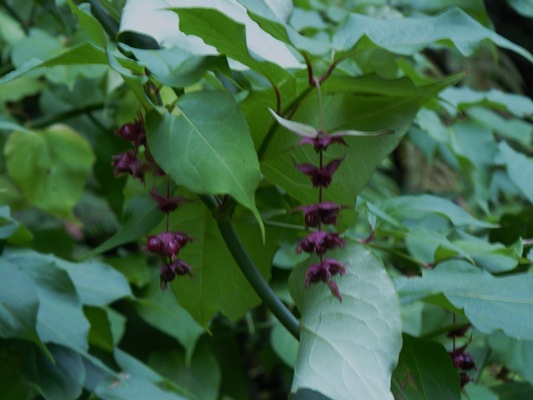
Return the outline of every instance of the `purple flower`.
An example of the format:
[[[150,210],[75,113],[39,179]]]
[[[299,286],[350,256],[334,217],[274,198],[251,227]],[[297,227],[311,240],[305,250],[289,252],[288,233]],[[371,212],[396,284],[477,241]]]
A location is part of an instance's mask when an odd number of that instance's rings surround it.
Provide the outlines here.
[[[321,281],[327,284],[330,289],[331,293],[341,301],[342,301],[342,297],[335,281],[331,279],[335,274],[343,275],[346,269],[342,263],[334,259],[328,259],[318,264],[314,264],[307,270],[305,282],[306,287],[309,287],[312,283],[316,283]]]
[[[124,140],[130,141],[134,143],[136,148],[142,145],[146,144],[146,134],[142,122],[138,121],[133,122],[124,124],[119,129],[114,131],[115,133],[120,135]]]
[[[324,167],[320,168],[311,164],[297,164],[296,167],[303,173],[311,177],[312,183],[314,187],[328,187],[331,183],[333,175],[340,165],[343,160],[341,159],[335,159],[328,164]]]
[[[160,271],[160,280],[161,290],[167,290],[167,284],[175,279],[176,276],[180,276],[187,275],[192,276],[191,271],[191,266],[184,261],[180,259],[176,259],[176,260],[170,263],[162,265]]]
[[[183,232],[164,232],[153,236],[149,236],[147,240],[147,244],[144,250],[164,256],[168,256],[172,261],[176,258],[180,251],[188,242],[193,240]]]
[[[343,247],[345,242],[339,235],[338,233],[331,233],[323,231],[317,231],[309,234],[305,239],[301,240],[296,249],[296,251],[299,255],[303,250],[303,252],[312,253],[314,252],[319,255],[324,254],[327,250],[336,248],[337,247]]]
[[[153,199],[158,203],[158,207],[161,211],[166,213],[171,212],[175,210],[187,201],[184,197],[180,196],[176,196],[168,198],[159,194],[155,186],[151,190],[150,194]]]
[[[322,202],[322,203],[310,205],[304,205],[297,208],[305,213],[305,222],[307,227],[317,227],[320,223],[327,224],[337,224],[337,218],[340,211],[345,207],[337,204],[333,202]]]
[[[329,145],[333,143],[338,143],[343,145],[347,145],[347,144],[340,134],[336,135],[329,135],[323,131],[319,131],[315,137],[303,136],[297,144],[299,146],[305,144],[309,144],[313,145],[315,151],[318,152],[326,150]]]
[[[140,179],[143,183],[144,179],[144,174],[146,167],[143,162],[139,161],[136,154],[134,150],[128,150],[127,152],[112,156],[112,167],[114,168],[113,175],[118,175],[122,173],[127,173],[131,175],[135,178]]]

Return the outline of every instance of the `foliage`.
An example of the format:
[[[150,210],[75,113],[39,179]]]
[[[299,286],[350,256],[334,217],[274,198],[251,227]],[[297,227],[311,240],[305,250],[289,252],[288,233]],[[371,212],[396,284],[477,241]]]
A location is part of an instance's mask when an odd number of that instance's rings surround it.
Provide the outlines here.
[[[533,188],[533,101],[520,91],[527,76],[516,68],[533,63],[531,48],[497,34],[484,1],[329,1],[315,0],[276,1],[236,0],[191,2],[126,0],[57,1],[6,0],[0,4],[0,251],[0,385],[4,399],[256,399],[263,398],[380,400],[521,399],[533,394],[533,273]],[[533,13],[525,1],[503,2],[508,11],[529,24]]]

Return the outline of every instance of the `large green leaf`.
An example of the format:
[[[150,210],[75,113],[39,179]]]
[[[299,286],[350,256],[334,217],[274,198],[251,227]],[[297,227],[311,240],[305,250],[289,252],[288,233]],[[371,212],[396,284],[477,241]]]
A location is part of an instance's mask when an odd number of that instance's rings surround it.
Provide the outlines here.
[[[244,316],[247,311],[260,303],[260,299],[250,285],[238,267],[227,247],[220,233],[216,222],[207,208],[200,204],[189,204],[186,211],[176,213],[173,222],[174,229],[185,231],[195,239],[180,252],[180,256],[192,266],[192,279],[181,277],[172,283],[172,288],[178,300],[183,306],[201,326],[208,329],[210,320],[216,312],[220,312],[230,319],[235,320]],[[263,244],[260,231],[255,224],[248,226],[241,226],[239,232],[244,245],[249,249],[249,253],[264,277],[268,277],[272,260],[274,253],[274,249],[266,249]]]
[[[370,46],[383,48],[393,53],[407,55],[414,54],[431,45],[438,43],[451,44],[464,56],[470,56],[485,40],[489,40],[501,47],[515,52],[533,63],[533,56],[526,50],[480,24],[459,8],[453,8],[432,17],[422,18],[412,18],[380,19],[358,14],[351,14],[345,23],[335,34],[333,38],[333,46],[338,52],[337,57],[342,57],[357,50],[359,46],[365,48]]]
[[[254,193],[259,180],[259,164],[246,122],[232,96],[222,91],[204,91],[184,95],[177,101],[175,113],[154,110],[147,114],[146,121],[147,136],[151,152],[158,163],[178,185],[182,185],[195,193],[208,194],[230,194],[240,203],[254,212],[258,220],[261,219],[255,205]]]
[[[523,382],[511,382],[496,386],[491,388],[493,392],[495,392],[500,400],[524,400],[533,397],[533,386],[527,383]]]
[[[343,299],[342,303],[332,295],[327,286],[321,283],[315,284],[306,289],[304,283],[307,264],[299,265],[291,275],[289,282],[291,292],[302,315],[300,323],[301,327],[300,347],[291,391],[295,392],[301,389],[313,389],[335,400],[367,400],[371,399],[382,400],[393,398],[390,391],[391,375],[397,361],[401,346],[401,332],[400,309],[396,292],[380,260],[362,245],[349,243],[344,250],[335,252],[331,255],[346,265],[346,274],[337,280]]]
[[[396,279],[395,283],[403,304],[407,304],[442,293],[453,306],[459,309],[464,309],[465,314],[476,329],[483,333],[491,333],[497,330],[502,330],[508,336],[516,339],[533,340],[533,333],[529,322],[533,316],[533,275],[527,274],[517,274],[500,277],[496,277],[463,261],[449,261],[438,265],[434,270],[425,270],[422,277],[409,278],[403,277]]]
[[[80,198],[87,178],[94,160],[94,156],[87,140],[69,127],[57,125],[40,132],[35,132],[31,134],[27,132],[15,132],[10,135],[4,149],[7,169],[11,178],[31,203],[44,210],[59,217],[73,218],[72,209]]]
[[[421,400],[459,400],[461,397],[460,393],[459,376],[452,364],[450,357],[442,345],[417,339],[408,335],[403,335],[403,345],[398,365],[393,374],[393,392],[396,399]]]
[[[451,76],[424,86],[416,87],[409,79],[386,80],[374,75],[360,78],[330,78],[324,86],[324,98],[325,130],[329,132],[345,130],[376,131],[387,129],[393,130],[394,134],[378,137],[345,137],[348,147],[331,145],[325,153],[325,163],[332,158],[345,158],[334,177],[332,184],[324,193],[325,199],[348,205],[354,205],[356,195],[365,185],[377,166],[398,144],[410,126],[419,108],[447,86],[456,82],[461,76]],[[294,149],[299,137],[278,126],[262,159],[261,168],[266,177],[303,202],[307,203],[317,201],[317,190],[312,187],[308,177],[299,172],[294,166],[295,162],[317,164],[319,158],[311,146],[302,146]],[[315,92],[303,100],[292,120],[318,128],[320,117],[318,98]]]

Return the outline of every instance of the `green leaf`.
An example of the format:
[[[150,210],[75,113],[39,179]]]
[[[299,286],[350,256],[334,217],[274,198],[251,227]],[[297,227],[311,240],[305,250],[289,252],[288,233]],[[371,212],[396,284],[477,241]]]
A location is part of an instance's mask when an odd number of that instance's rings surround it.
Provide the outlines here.
[[[109,319],[108,318],[106,310],[98,307],[85,307],[84,309],[86,318],[88,319],[90,325],[90,329],[88,338],[91,345],[96,346],[108,352],[113,352],[114,346],[114,342]]]
[[[33,341],[42,348],[44,347],[39,338],[36,327],[39,304],[39,299],[37,293],[37,289],[28,275],[18,266],[3,258],[0,258],[0,337],[5,338],[18,338]]]
[[[189,86],[196,83],[205,75],[206,71],[220,66],[224,67],[224,61],[222,57],[218,56],[208,56],[198,55],[181,48],[175,47],[171,48],[156,50],[148,50],[130,49],[138,60],[140,64],[144,65],[148,70],[157,80],[166,85],[174,87],[182,87]]]
[[[499,143],[500,156],[503,162],[507,167],[507,172],[511,181],[512,181],[524,196],[533,204],[533,188],[531,184],[531,178],[533,175],[533,159],[527,157],[523,154],[519,153],[514,150],[504,141]]]
[[[492,273],[500,273],[513,270],[518,264],[521,258],[521,254],[518,254],[514,248],[506,247],[499,243],[490,243],[484,240],[474,238],[467,240],[459,240],[453,241],[453,244],[462,250],[466,254],[473,259],[474,263]]]
[[[297,49],[317,56],[324,55],[332,48],[330,43],[303,36],[295,29],[281,20],[271,8],[271,2],[268,3],[263,0],[237,0],[247,8],[248,15],[266,32],[267,32],[275,38],[283,42],[291,45]]]
[[[452,87],[447,89],[441,94],[441,98],[452,105],[448,110],[454,116],[458,110],[465,110],[473,106],[477,106],[490,107],[506,111],[517,117],[522,118],[533,115],[533,100],[526,96],[513,93],[508,93],[493,89],[484,92],[474,90],[466,86],[461,87]]]
[[[173,293],[168,291],[166,292],[161,291],[158,277],[153,273],[150,282],[148,286],[140,298],[136,300],[135,307],[138,315],[144,320],[155,328],[175,338],[185,348],[186,358],[190,361],[198,339],[205,331],[177,301]]]
[[[32,234],[25,226],[21,224],[16,220],[12,218],[10,214],[10,210],[9,206],[5,205],[0,207],[0,240],[6,240],[12,243],[15,241],[22,242],[19,244],[24,244],[24,241],[31,242]]]
[[[157,162],[171,177],[177,183],[196,193],[223,194],[230,194],[241,204],[253,211],[258,221],[262,221],[254,201],[254,193],[259,181],[259,165],[246,122],[232,96],[220,91],[206,91],[187,94],[181,97],[176,104],[177,113],[171,114],[166,111],[153,111],[147,114],[146,127],[149,146],[152,153]]]
[[[119,246],[137,240],[141,237],[149,233],[152,229],[158,225],[165,215],[157,208],[157,203],[147,195],[135,196],[127,205],[126,205],[120,229],[110,238],[92,250],[83,255],[84,258],[90,257],[102,253]]]
[[[258,305],[261,301],[238,267],[221,236],[216,222],[207,208],[200,204],[192,203],[174,216],[172,228],[185,231],[193,237],[194,241],[186,246],[180,253],[181,257],[192,266],[192,279],[182,276],[172,283],[172,288],[177,299],[200,325],[207,329],[211,318],[216,312],[220,312],[230,319],[235,320],[243,317],[248,310]],[[242,242],[249,249],[249,253],[258,267],[263,277],[268,277],[274,250],[265,252],[260,232],[255,225],[247,226],[237,226]]]
[[[533,56],[526,50],[480,24],[459,8],[455,7],[432,17],[424,18],[399,18],[386,20],[352,13],[344,24],[335,34],[333,38],[333,46],[338,51],[337,58],[343,57],[356,51],[358,47],[380,47],[396,54],[409,55],[415,54],[427,47],[436,43],[452,44],[463,56],[470,56],[485,40],[489,40],[498,46],[513,51],[533,63]]]
[[[278,82],[288,78],[292,74],[285,68],[292,67],[297,67],[298,63],[293,62],[294,58],[290,52],[281,44],[272,40],[270,36],[260,29],[254,28],[253,23],[240,23],[218,10],[205,8],[181,8],[172,10],[179,14],[179,25],[182,32],[200,37],[204,42],[215,47],[221,53],[239,62],[260,73],[272,82]],[[230,7],[239,13],[242,11],[235,7]],[[238,18],[236,13],[233,18]]]
[[[419,195],[415,196],[402,196],[395,198],[387,199],[378,206],[389,215],[398,220],[402,221],[415,219],[416,220],[425,218],[429,215],[434,214],[444,217],[456,226],[469,226],[477,228],[492,228],[497,227],[497,225],[481,221],[473,217],[460,207],[448,200],[441,197],[430,195]]]
[[[395,290],[380,260],[362,245],[349,243],[343,250],[331,255],[346,265],[346,274],[336,280],[343,298],[342,304],[331,293],[327,286],[321,283],[317,283],[306,289],[304,283],[307,264],[302,264],[291,274],[289,282],[291,293],[301,313],[301,332],[300,345],[291,393],[303,388],[312,389],[336,400],[349,399],[372,399],[381,400],[393,398],[390,389],[391,375],[401,348],[401,331],[400,310]]]
[[[465,314],[476,329],[483,333],[488,334],[501,329],[508,337],[526,340],[533,340],[533,333],[530,328],[529,321],[533,316],[533,293],[531,289],[533,282],[533,275],[527,274],[517,274],[500,277],[495,277],[488,273],[462,261],[449,261],[438,265],[434,270],[425,270],[421,278],[397,278],[395,284],[400,296],[402,304],[407,304],[442,293],[453,306],[459,309],[464,309]]]
[[[122,375],[100,382],[96,387],[94,391],[95,394],[105,400],[129,400],[135,398],[165,400],[192,400],[188,397],[183,397],[176,387],[168,381],[163,378],[154,371],[133,357],[117,348],[115,350],[115,358],[123,373]]]
[[[11,81],[38,67],[51,67],[59,65],[67,65],[78,64],[82,65],[107,64],[107,60],[105,52],[90,42],[85,42],[71,48],[56,56],[44,61],[37,58],[33,58],[26,62],[15,70],[3,76],[0,80],[0,85]]]
[[[53,264],[46,256],[41,257],[37,255],[9,254],[6,259],[23,269],[33,282],[39,301],[39,307],[37,317],[37,331],[40,338],[43,342],[51,342],[65,346],[84,354],[88,349],[87,337],[89,330],[89,325],[83,313],[82,306],[75,288],[67,273]]]
[[[202,400],[218,400],[219,390],[221,379],[221,371],[216,359],[205,347],[199,347],[194,353],[190,362],[187,362],[184,353],[176,351],[152,353],[148,359],[148,363],[153,369],[193,395]]]
[[[90,12],[89,5],[87,4],[81,4],[79,7],[74,4],[72,0],[67,0],[69,6],[71,10],[78,18],[80,26],[83,30],[88,33],[91,38],[100,48],[105,49],[107,46],[107,40],[104,29],[100,23]]]
[[[403,345],[398,365],[393,374],[393,393],[396,399],[423,400],[460,400],[461,396],[459,380],[459,376],[452,364],[451,358],[443,346],[438,344],[421,340],[407,335],[403,335]]]
[[[533,341],[518,340],[512,339],[500,333],[495,333],[488,338],[488,343],[498,360],[504,364],[507,369],[520,375],[531,384],[533,384]]]
[[[8,173],[14,182],[21,190],[28,200],[38,207],[56,216],[74,219],[72,212],[74,206],[80,198],[87,178],[95,158],[87,140],[69,127],[57,125],[43,131],[31,133],[23,132],[15,132],[11,134],[6,143],[4,151]]]
[[[47,399],[76,399],[81,394],[85,377],[85,370],[81,356],[73,350],[52,344],[48,346],[55,361],[54,363],[32,347],[26,357],[24,365],[22,369],[25,380],[29,382]]]
[[[509,5],[514,8],[517,12],[526,17],[532,18],[533,16],[533,4],[530,2],[526,0],[508,0]]]
[[[454,76],[420,87],[416,86],[406,78],[395,80],[385,80],[376,76],[359,77],[337,82],[337,77],[331,77],[324,85],[324,97],[325,131],[331,132],[349,130],[370,131],[393,130],[395,134],[376,137],[345,137],[348,146],[331,146],[325,155],[325,163],[334,158],[344,158],[331,185],[324,194],[325,200],[347,205],[354,205],[357,193],[361,191],[374,171],[381,162],[398,144],[410,126],[420,106],[430,99],[445,87],[457,81],[460,77]],[[317,163],[318,157],[311,146],[301,146],[295,149],[298,139],[297,135],[288,135],[284,129],[277,128],[262,159],[261,168],[267,178],[304,203],[316,202],[316,189],[312,187],[307,176],[301,173],[294,167],[295,163]],[[302,101],[292,120],[314,127],[320,127],[318,95],[314,92]]]

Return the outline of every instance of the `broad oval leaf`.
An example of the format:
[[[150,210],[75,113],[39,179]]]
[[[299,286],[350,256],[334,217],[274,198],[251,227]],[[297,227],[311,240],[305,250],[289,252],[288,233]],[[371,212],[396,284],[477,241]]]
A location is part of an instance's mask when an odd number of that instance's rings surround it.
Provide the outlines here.
[[[408,278],[403,277],[396,279],[395,284],[400,295],[402,304],[407,304],[442,293],[453,306],[459,309],[463,309],[466,316],[478,331],[488,334],[501,329],[510,338],[529,340],[533,340],[533,333],[530,322],[533,318],[533,274],[516,274],[500,277],[496,277],[463,261],[449,261],[438,265],[434,270],[428,270],[424,272],[422,277]]]
[[[291,292],[302,315],[300,345],[292,388],[293,393],[305,388],[315,390],[335,400],[379,400],[394,399],[390,390],[392,372],[396,364],[401,347],[401,325],[399,301],[393,285],[380,260],[363,245],[350,243],[343,250],[332,253],[333,257],[346,264],[347,271],[337,282],[343,298],[342,304],[332,295],[327,286],[321,283],[305,288],[305,275],[308,264],[300,264],[291,275],[289,282]]]
[[[60,217],[73,218],[72,209],[80,198],[88,175],[95,158],[87,140],[69,127],[57,125],[40,132],[15,132],[11,134],[4,149],[7,168],[10,176],[31,203],[52,214]]]
[[[261,220],[255,204],[254,193],[259,181],[259,165],[252,140],[244,117],[240,111],[232,96],[222,91],[207,91],[187,94],[181,97],[176,104],[177,113],[154,110],[148,113],[146,119],[147,136],[150,150],[157,162],[171,177],[177,183],[196,193],[205,194],[230,194],[240,203],[255,213],[257,220]]]

